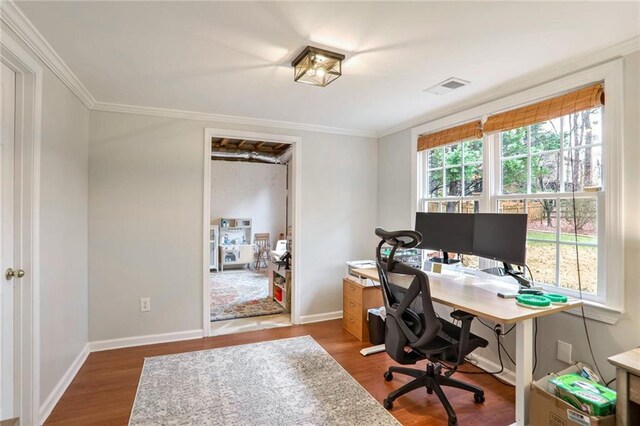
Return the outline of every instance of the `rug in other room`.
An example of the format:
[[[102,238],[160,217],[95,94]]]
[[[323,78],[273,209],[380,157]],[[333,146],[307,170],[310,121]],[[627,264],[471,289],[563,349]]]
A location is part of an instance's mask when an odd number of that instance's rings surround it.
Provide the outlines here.
[[[216,321],[277,314],[283,313],[285,309],[268,295],[268,281],[267,272],[244,270],[237,271],[233,270],[210,274],[210,321]]]
[[[364,425],[373,426],[400,425],[393,417],[310,336],[304,336],[279,340],[150,358],[145,360],[129,424],[134,426],[151,425],[328,425],[345,426]]]

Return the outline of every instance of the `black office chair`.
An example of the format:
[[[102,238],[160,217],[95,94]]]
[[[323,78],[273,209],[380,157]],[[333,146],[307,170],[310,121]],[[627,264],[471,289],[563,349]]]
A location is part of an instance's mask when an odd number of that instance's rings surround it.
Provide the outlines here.
[[[382,239],[377,248],[376,254],[377,266],[386,311],[385,328],[385,349],[388,355],[401,365],[414,364],[418,361],[428,359],[426,371],[402,367],[390,367],[384,374],[385,380],[392,381],[394,372],[414,377],[412,381],[390,393],[383,403],[385,409],[391,409],[395,399],[413,390],[426,387],[427,393],[431,394],[435,392],[447,412],[449,425],[457,425],[456,414],[441,387],[447,386],[473,392],[475,403],[482,403],[485,399],[483,389],[454,379],[450,377],[463,362],[466,356],[478,347],[486,347],[489,342],[469,332],[474,315],[458,310],[451,313],[452,318],[461,322],[461,328],[437,316],[432,303],[428,276],[421,270],[393,260],[396,249],[416,247],[422,241],[422,235],[418,232],[410,230],[392,231],[376,228],[376,235]],[[385,263],[381,258],[381,248],[385,242],[393,247]],[[450,364],[448,371],[443,373],[441,361],[445,361]]]

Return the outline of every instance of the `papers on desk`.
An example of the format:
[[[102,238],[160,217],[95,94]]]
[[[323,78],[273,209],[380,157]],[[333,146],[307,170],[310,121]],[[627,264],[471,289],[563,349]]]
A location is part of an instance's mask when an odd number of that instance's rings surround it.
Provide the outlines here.
[[[376,268],[376,263],[372,260],[357,260],[355,261],[347,261],[347,274],[346,278],[364,286],[372,286],[377,285],[372,280],[361,276],[354,272],[355,269],[368,268]]]
[[[369,278],[357,275],[348,275],[344,278],[351,281],[352,281],[365,287],[376,286],[379,284]]]

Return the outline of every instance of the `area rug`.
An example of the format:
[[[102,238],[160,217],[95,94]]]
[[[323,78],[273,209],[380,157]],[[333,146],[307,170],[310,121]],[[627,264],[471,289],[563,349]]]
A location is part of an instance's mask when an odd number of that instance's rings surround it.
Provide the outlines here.
[[[246,270],[239,271],[227,271],[211,274],[210,283],[210,315],[211,321],[217,321],[240,318],[278,314],[286,310],[268,295],[268,282],[267,271],[262,272]]]
[[[310,336],[299,337],[209,350],[148,358],[145,360],[129,423],[133,426],[144,425],[360,425],[400,425],[397,421]]]

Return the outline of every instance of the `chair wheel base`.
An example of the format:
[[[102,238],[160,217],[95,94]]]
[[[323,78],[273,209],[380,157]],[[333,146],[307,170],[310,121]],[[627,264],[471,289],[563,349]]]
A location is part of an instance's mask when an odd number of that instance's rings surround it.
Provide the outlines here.
[[[429,387],[427,387],[426,390],[427,390],[427,394],[433,394],[433,389]]]
[[[389,381],[393,380],[393,375],[390,371],[386,371],[383,376],[384,376],[385,381]]]
[[[485,402],[485,398],[484,394],[474,394],[474,402],[479,404]]]
[[[448,426],[456,426],[458,425],[457,418],[451,419],[450,417],[448,420]]]
[[[383,404],[384,408],[388,410],[391,410],[393,407],[393,403],[392,401],[388,399],[384,399]]]

